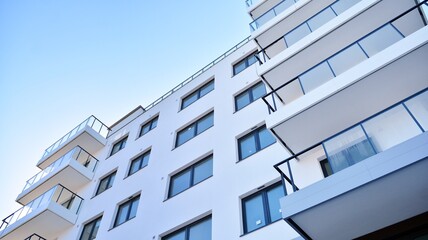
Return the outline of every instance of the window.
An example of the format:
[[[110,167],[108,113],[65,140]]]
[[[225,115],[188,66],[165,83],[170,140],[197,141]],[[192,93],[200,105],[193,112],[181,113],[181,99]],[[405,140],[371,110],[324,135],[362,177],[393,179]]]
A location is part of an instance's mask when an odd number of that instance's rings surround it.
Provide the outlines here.
[[[191,104],[196,101],[210,92],[214,89],[214,80],[211,80],[211,81],[201,87],[187,96],[182,99],[181,109],[183,109],[190,105]]]
[[[284,189],[280,182],[247,197],[242,200],[243,215],[244,229],[244,233],[248,233],[278,220],[281,219],[281,210],[280,206],[279,201],[285,194]]]
[[[266,90],[264,84],[260,82],[246,90],[235,97],[235,107],[236,111],[238,111],[261,97],[266,94]]]
[[[238,139],[239,156],[239,160],[242,160],[269,146],[276,142],[276,140],[272,135],[266,128],[266,126],[263,126],[258,128],[244,136]]]
[[[320,164],[324,177],[327,177],[333,174],[333,172],[329,162],[328,163],[328,159],[324,159],[320,161]]]
[[[81,240],[91,240],[96,239],[97,233],[98,230],[101,222],[102,216],[86,224],[83,229],[80,239]]]
[[[212,176],[213,172],[213,157],[212,155],[208,157],[172,176],[170,182],[168,197],[172,197],[195,185]]]
[[[182,130],[178,132],[176,142],[176,147],[180,146],[181,145],[191,139],[213,126],[213,122],[214,112],[211,112],[206,115],[195,122],[186,127]]]
[[[114,172],[110,174],[102,179],[101,180],[97,190],[96,195],[98,195],[105,191],[106,190],[112,187],[113,183],[115,178],[116,172]]]
[[[131,219],[135,217],[137,212],[140,196],[140,195],[133,197],[129,200],[119,206],[118,210],[114,224],[114,227],[118,226]]]
[[[158,120],[158,116],[156,116],[156,117],[152,119],[148,122],[144,124],[141,128],[139,135],[139,137],[143,136],[145,134],[156,127],[157,125]]]
[[[126,137],[122,139],[121,140],[114,144],[110,154],[111,157],[113,155],[125,147],[127,139],[127,137]]]
[[[148,151],[144,153],[137,157],[131,161],[131,165],[128,174],[128,176],[133,174],[144,167],[148,165],[148,163],[150,155],[150,151]]]
[[[211,228],[211,216],[210,216],[191,224],[176,231],[164,237],[162,237],[162,240],[210,240],[212,239]]]
[[[257,53],[258,52],[254,52],[237,63],[233,65],[233,75],[236,75],[244,70],[253,64],[257,62],[257,57],[256,59]]]

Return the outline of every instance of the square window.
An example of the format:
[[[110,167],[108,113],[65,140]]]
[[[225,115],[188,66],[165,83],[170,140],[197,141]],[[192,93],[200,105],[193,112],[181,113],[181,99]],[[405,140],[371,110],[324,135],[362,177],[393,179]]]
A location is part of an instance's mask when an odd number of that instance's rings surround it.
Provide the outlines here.
[[[263,126],[256,129],[242,137],[238,139],[239,160],[242,160],[267,147],[275,143],[277,141],[276,140],[272,135],[266,128],[266,126]]]
[[[101,222],[102,216],[84,225],[83,230],[81,236],[79,240],[91,240],[96,239],[97,233]]]
[[[235,97],[235,107],[236,111],[237,111],[243,108],[266,94],[266,90],[265,85],[261,82],[260,82],[246,90]]]
[[[187,96],[182,99],[181,110],[182,110],[190,105],[213,90],[214,90],[214,80],[212,80],[210,81]]]
[[[156,116],[156,117],[152,119],[143,125],[141,128],[139,136],[140,137],[144,135],[153,129],[156,128],[158,120],[158,116]]]
[[[119,206],[116,216],[114,224],[114,227],[118,226],[131,219],[135,217],[137,212],[140,197],[139,195],[132,198]]]
[[[233,65],[233,75],[236,75],[244,70],[253,64],[257,62],[257,57],[256,59],[257,53],[258,52],[254,52],[249,55],[245,57],[245,58]]]
[[[116,172],[116,171],[101,179],[96,193],[97,196],[103,192],[108,189],[112,187],[115,178]]]
[[[162,237],[162,240],[211,240],[212,238],[212,227],[211,216],[209,216],[197,221],[174,232],[164,237]]]
[[[146,152],[132,160],[131,163],[130,168],[128,172],[128,176],[134,174],[134,173],[148,165],[148,163],[150,156],[150,151],[148,151]]]
[[[178,132],[177,134],[175,146],[177,147],[183,144],[198,135],[214,125],[213,119],[214,117],[214,112],[211,112],[206,115],[192,123],[183,129]]]
[[[114,155],[116,153],[125,147],[126,143],[128,137],[125,137],[114,144],[111,151],[110,156]]]

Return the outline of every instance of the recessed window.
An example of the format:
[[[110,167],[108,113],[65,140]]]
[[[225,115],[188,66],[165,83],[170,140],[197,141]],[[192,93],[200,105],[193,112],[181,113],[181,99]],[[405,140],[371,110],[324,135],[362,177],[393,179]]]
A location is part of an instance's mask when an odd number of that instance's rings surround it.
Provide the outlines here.
[[[144,153],[137,157],[131,161],[131,165],[128,174],[128,176],[133,174],[144,167],[148,165],[148,163],[150,155],[150,151],[148,151]]]
[[[96,194],[97,195],[101,194],[103,192],[108,189],[112,187],[113,183],[115,178],[116,172],[114,172],[110,174],[102,179],[101,180],[98,187]]]
[[[180,130],[177,134],[176,143],[176,147],[177,147],[188,141],[203,132],[214,125],[214,112],[211,112],[199,119],[195,122],[186,127],[182,130]]]
[[[127,137],[124,138],[114,144],[110,154],[111,157],[113,155],[125,147],[127,141]]]
[[[212,238],[211,216],[210,216],[191,224],[176,231],[164,237],[162,237],[162,240],[211,240]]]
[[[242,160],[269,146],[276,142],[276,140],[272,135],[266,128],[266,126],[263,126],[256,129],[244,136],[238,139],[239,156],[239,160]]]
[[[158,118],[158,116],[156,116],[156,117],[152,119],[148,122],[144,124],[141,128],[139,135],[139,137],[140,137],[147,133],[153,129],[157,126]]]
[[[278,220],[281,219],[281,210],[279,202],[280,198],[284,197],[285,195],[284,189],[280,182],[247,197],[242,200],[243,215],[244,229],[244,233],[248,233]]]
[[[183,109],[190,105],[213,90],[214,90],[214,80],[211,80],[211,81],[199,88],[187,96],[182,99],[181,109]]]
[[[254,52],[237,63],[233,65],[233,75],[236,75],[244,70],[253,64],[257,62],[257,57],[256,59],[257,53],[258,52]]]
[[[102,216],[86,224],[85,225],[82,232],[80,239],[81,240],[91,240],[96,239],[97,233],[101,222]]]
[[[320,161],[320,164],[324,177],[327,177],[333,174],[333,172],[329,162],[328,163],[328,159],[324,159]]]
[[[114,226],[115,227],[120,225],[135,217],[137,212],[140,197],[139,195],[132,198],[119,206],[117,214],[115,219]]]
[[[235,107],[236,111],[237,111],[243,108],[261,97],[266,94],[266,90],[265,85],[261,82],[260,82],[246,90],[235,97]]]
[[[168,197],[172,197],[195,185],[212,176],[213,172],[213,157],[212,155],[208,157],[172,176],[170,182]]]

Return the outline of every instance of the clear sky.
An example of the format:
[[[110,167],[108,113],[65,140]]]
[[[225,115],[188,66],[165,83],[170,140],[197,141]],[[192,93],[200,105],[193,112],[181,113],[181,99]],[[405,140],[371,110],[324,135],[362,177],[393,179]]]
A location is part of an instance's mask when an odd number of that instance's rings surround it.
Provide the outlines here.
[[[248,24],[251,20],[247,14],[244,0],[159,0],[153,1],[141,0],[0,0],[0,206],[0,221],[20,207],[14,200],[22,190],[26,181],[40,170],[35,166],[45,149],[89,116],[93,114],[109,126],[139,105],[146,106],[239,42],[250,34]]]

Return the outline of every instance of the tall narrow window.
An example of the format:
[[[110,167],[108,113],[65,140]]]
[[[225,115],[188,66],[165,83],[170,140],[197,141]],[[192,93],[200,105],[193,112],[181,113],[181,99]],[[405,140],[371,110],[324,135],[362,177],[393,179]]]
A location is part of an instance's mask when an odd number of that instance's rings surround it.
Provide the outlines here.
[[[243,59],[237,63],[233,65],[233,75],[236,75],[244,70],[253,64],[257,62],[257,57],[256,59],[257,53],[258,52],[255,52],[247,56]]]
[[[190,105],[213,90],[214,90],[214,80],[211,80],[206,84],[196,90],[182,99],[181,109],[183,109]]]
[[[114,155],[116,153],[125,147],[127,139],[127,137],[124,138],[114,144],[111,151],[110,156]]]
[[[114,228],[115,227],[124,223],[135,217],[137,212],[140,197],[139,195],[132,198],[119,206],[118,210],[114,224]]]
[[[324,177],[327,177],[333,174],[333,172],[329,162],[328,163],[328,159],[324,159],[320,161],[320,164]]]
[[[203,132],[214,125],[214,112],[211,112],[189,125],[182,130],[180,130],[177,134],[176,143],[176,147],[177,147],[188,141]]]
[[[133,174],[144,167],[148,165],[148,163],[150,156],[150,151],[147,151],[134,159],[131,161],[130,170],[129,168],[128,176]]]
[[[140,137],[147,133],[153,129],[157,126],[158,118],[158,116],[156,116],[156,117],[152,119],[148,122],[144,124],[141,128],[139,135],[139,137]]]
[[[284,189],[280,182],[253,194],[243,199],[242,200],[243,215],[244,229],[244,233],[248,233],[278,220],[281,219],[281,209],[279,204],[279,200],[285,195]]]
[[[235,97],[235,107],[236,111],[237,111],[243,108],[261,97],[266,94],[266,89],[263,83],[261,82],[260,82],[241,93]]]
[[[162,237],[162,240],[211,240],[212,238],[212,229],[211,216],[209,216],[189,225],[182,228],[164,237]]]
[[[101,194],[103,192],[111,187],[112,187],[113,183],[115,178],[116,172],[114,172],[112,173],[100,180],[100,181],[96,194],[97,195]]]
[[[276,140],[272,135],[266,128],[266,126],[263,126],[256,129],[244,136],[238,139],[239,156],[239,160],[242,160],[269,146],[276,142]]]
[[[101,222],[102,216],[86,224],[85,225],[82,232],[80,239],[81,240],[91,240],[96,239],[97,233]]]

